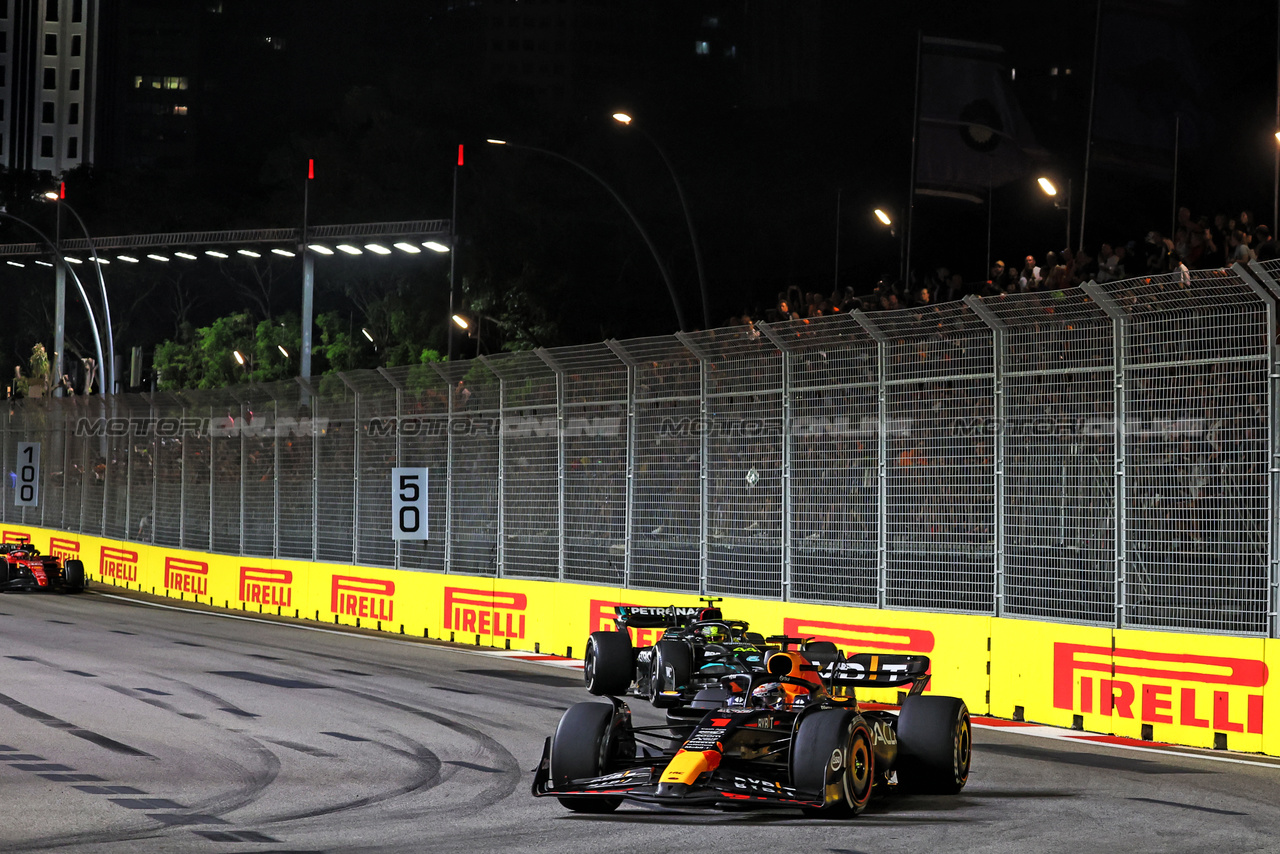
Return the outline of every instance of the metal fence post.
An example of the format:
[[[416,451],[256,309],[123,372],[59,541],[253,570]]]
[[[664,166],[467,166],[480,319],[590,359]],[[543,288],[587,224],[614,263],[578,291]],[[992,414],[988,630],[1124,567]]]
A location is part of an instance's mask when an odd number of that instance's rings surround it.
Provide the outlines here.
[[[636,434],[636,361],[618,341],[612,339],[604,342],[626,367],[627,374],[626,385],[626,406],[627,428],[625,457],[624,528],[624,559],[622,588],[630,588],[632,568],[632,550],[635,480]]]
[[[878,412],[877,449],[877,608],[886,608],[888,579],[888,548],[887,539],[888,517],[888,472],[887,468],[889,419],[888,414],[887,369],[887,336],[866,313],[856,309],[851,316],[877,343],[877,390]]]
[[[1003,369],[1005,352],[1005,334],[1008,326],[998,317],[975,295],[967,295],[963,301],[992,329],[993,341],[993,413],[997,427],[993,440],[994,487],[993,493],[994,584],[993,615],[997,617],[1003,616],[1005,611],[1004,594],[1005,568],[1005,502],[1004,461],[1005,437],[1003,426],[1006,422]]]
[[[351,561],[354,566],[359,563],[361,537],[359,511],[359,486],[361,455],[360,406],[361,394],[358,388],[343,371],[336,374],[353,396],[353,457],[352,480],[352,527],[353,531]]]
[[[476,357],[499,379],[499,424],[497,478],[498,483],[497,500],[497,539],[495,551],[495,577],[500,578],[504,576],[506,530],[506,499],[505,482],[507,429],[506,422],[508,383],[503,373],[496,370],[488,355],[480,354]]]
[[[708,469],[709,429],[707,360],[698,345],[686,332],[676,332],[675,337],[698,360],[699,380],[699,561],[699,572],[698,593],[704,595],[708,593],[709,560],[709,494]]]
[[[554,372],[556,380],[555,401],[557,437],[556,456],[557,509],[557,577],[563,581],[566,573],[566,498],[565,494],[566,484],[565,459],[566,452],[565,433],[565,378],[563,369],[545,348],[538,348],[533,352]]]
[[[1127,509],[1126,456],[1126,400],[1125,349],[1128,332],[1128,315],[1094,281],[1080,286],[1113,321],[1113,358],[1115,431],[1114,438],[1114,477],[1115,559],[1116,609],[1115,627],[1124,628],[1126,624],[1127,589],[1126,574],[1127,547],[1125,518]]]
[[[1261,294],[1267,307],[1267,324],[1269,373],[1267,411],[1269,459],[1268,532],[1269,563],[1268,634],[1270,638],[1280,638],[1280,347],[1277,342],[1277,326],[1276,305],[1280,295],[1280,281],[1255,261],[1251,263],[1249,269],[1257,278],[1268,286],[1269,290]],[[1249,278],[1242,275],[1242,279],[1249,283]]]
[[[402,442],[403,406],[403,386],[389,373],[385,367],[378,367],[377,371],[393,388],[395,392],[395,410],[396,426],[395,435],[394,466],[403,466]],[[394,551],[394,568],[401,568],[402,541],[396,538],[393,543]]]
[[[781,509],[781,550],[782,572],[781,581],[783,602],[793,599],[792,582],[793,515],[792,510],[792,453],[793,449],[791,375],[793,364],[793,356],[780,337],[767,323],[761,322],[754,326],[778,349],[782,359],[781,384]]]

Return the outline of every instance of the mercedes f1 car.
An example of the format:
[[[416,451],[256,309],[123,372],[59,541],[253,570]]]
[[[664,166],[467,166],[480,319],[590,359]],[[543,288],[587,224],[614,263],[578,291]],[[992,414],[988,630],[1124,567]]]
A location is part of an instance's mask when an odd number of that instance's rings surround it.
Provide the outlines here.
[[[617,631],[597,631],[590,635],[584,657],[584,679],[587,690],[594,695],[631,695],[647,699],[659,708],[686,706],[701,688],[717,685],[722,676],[762,670],[765,656],[769,650],[764,636],[749,631],[748,623],[737,620],[725,620],[720,609],[713,607],[644,607],[616,606]],[[665,629],[655,644],[633,647],[629,629]],[[706,600],[710,606],[718,600]]]
[[[34,590],[79,593],[87,587],[87,578],[82,561],[76,559],[64,560],[54,555],[42,555],[36,547],[28,541],[24,542],[0,544],[0,591],[23,590]]]
[[[554,796],[570,811],[608,813],[627,801],[686,808],[798,808],[811,815],[852,816],[862,812],[874,795],[899,790],[945,794],[959,793],[969,777],[971,749],[969,713],[960,698],[922,695],[929,678],[929,661],[925,656],[874,654],[842,655],[822,669],[800,652],[784,649],[770,654],[764,671],[724,676],[720,687],[702,691],[694,704],[709,706],[700,722],[683,726],[636,727],[623,700],[577,703],[564,714],[553,736],[547,739],[532,787],[534,796]],[[883,688],[911,685],[898,712],[858,707],[856,686]]]

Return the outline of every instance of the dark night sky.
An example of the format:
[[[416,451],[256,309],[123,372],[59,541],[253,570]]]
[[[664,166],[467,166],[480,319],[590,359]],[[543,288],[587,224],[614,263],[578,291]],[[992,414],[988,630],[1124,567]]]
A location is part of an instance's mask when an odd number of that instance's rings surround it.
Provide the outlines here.
[[[615,0],[597,7],[627,25],[610,35],[609,54],[584,60],[568,102],[546,109],[535,92],[485,74],[482,28],[429,15],[426,0],[369,0],[353,18],[351,3],[334,0],[227,2],[246,19],[245,32],[287,30],[288,53],[253,55],[233,40],[203,58],[203,73],[221,85],[205,104],[203,151],[185,168],[139,175],[102,166],[76,199],[97,234],[274,226],[300,219],[300,164],[315,156],[320,171],[311,193],[312,222],[332,223],[449,217],[456,145],[468,146],[458,192],[461,281],[486,282],[497,302],[517,312],[538,301],[558,330],[548,345],[672,332],[676,321],[651,255],[615,202],[588,178],[548,158],[486,146],[485,137],[500,136],[556,151],[589,166],[616,188],[646,225],[671,271],[692,326],[703,326],[692,251],[674,187],[652,148],[638,135],[622,133],[607,117],[617,106],[632,108],[663,146],[681,177],[703,251],[714,327],[769,308],[788,285],[829,294],[837,282],[868,294],[881,274],[897,274],[900,246],[870,215],[875,206],[901,212],[908,196],[917,33],[982,42],[1003,47],[1045,171],[1074,178],[1077,240],[1097,3],[800,0]],[[1275,159],[1276,3],[1237,0],[1105,0],[1101,91],[1134,96],[1098,119],[1096,127],[1145,136],[1141,169],[1090,169],[1085,243],[1140,240],[1151,228],[1167,232],[1173,216],[1173,115],[1184,114],[1176,196],[1197,215],[1253,209],[1263,223],[1271,218]],[[1032,174],[996,190],[991,206],[923,199],[916,206],[911,259],[919,271],[945,264],[971,282],[985,278],[988,253],[1009,262],[1063,248],[1065,217],[1037,189]],[[709,67],[693,55],[693,42],[708,7],[737,22],[738,60]],[[176,328],[159,283],[122,337],[148,349]],[[226,288],[208,292],[190,318],[198,324],[240,307]],[[403,15],[403,26],[387,29],[385,15]],[[473,25],[493,6],[470,7]],[[329,304],[354,317],[359,306]],[[424,286],[441,289],[439,271]]]

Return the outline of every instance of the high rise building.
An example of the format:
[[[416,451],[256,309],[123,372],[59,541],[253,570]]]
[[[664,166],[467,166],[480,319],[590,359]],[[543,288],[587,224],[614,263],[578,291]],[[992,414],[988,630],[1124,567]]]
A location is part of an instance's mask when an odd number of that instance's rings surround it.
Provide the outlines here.
[[[10,170],[48,171],[56,175],[94,159],[95,117],[98,102],[97,43],[99,0],[0,0],[0,164]]]

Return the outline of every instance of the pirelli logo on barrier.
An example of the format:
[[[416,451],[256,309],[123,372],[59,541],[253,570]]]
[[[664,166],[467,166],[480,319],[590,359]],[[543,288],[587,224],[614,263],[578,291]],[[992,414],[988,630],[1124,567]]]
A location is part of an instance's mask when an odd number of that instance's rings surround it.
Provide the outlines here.
[[[4,530],[2,534],[3,539],[0,542],[7,543],[31,543],[31,537],[27,533],[19,531]]]
[[[209,569],[207,563],[166,556],[164,568],[164,587],[169,591],[202,596],[208,596],[208,575]]]
[[[100,574],[105,578],[114,579],[125,582],[137,582],[138,570],[138,552],[103,546],[100,555]]]
[[[444,629],[497,637],[525,638],[527,599],[526,594],[474,589],[445,587],[444,592],[444,613]]]
[[[1153,724],[1175,724],[1224,732],[1261,734],[1263,730],[1263,689],[1269,677],[1265,661],[1255,659],[1169,653],[1069,643],[1054,643],[1053,707],[1088,714],[1113,715]]]
[[[50,541],[49,554],[64,560],[76,559],[80,558],[80,541],[65,538],[51,537]]]
[[[827,622],[792,618],[785,618],[783,625],[783,633],[788,636],[799,637],[831,642],[855,652],[874,651],[925,654],[931,653],[935,646],[935,636],[931,630]]]
[[[289,570],[259,568],[244,566],[240,567],[239,599],[246,603],[283,608],[292,607],[292,591],[293,573]]]
[[[332,580],[331,611],[336,614],[387,621],[394,620],[394,598],[395,586],[394,581],[335,575]]]

